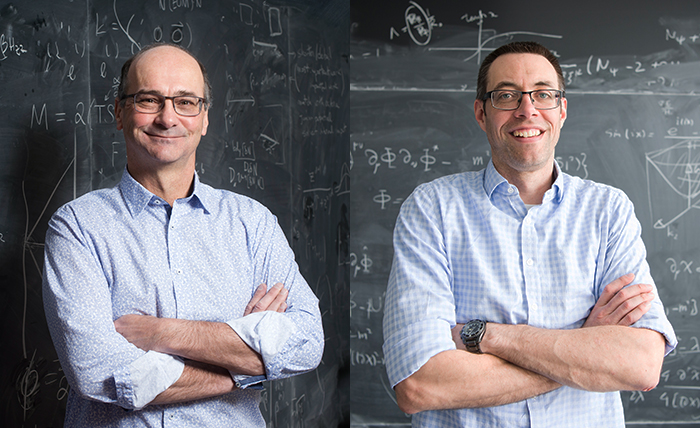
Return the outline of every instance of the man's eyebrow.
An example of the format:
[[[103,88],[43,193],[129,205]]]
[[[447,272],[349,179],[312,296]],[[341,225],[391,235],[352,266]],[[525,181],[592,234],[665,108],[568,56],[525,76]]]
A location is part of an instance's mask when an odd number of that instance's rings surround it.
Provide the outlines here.
[[[512,82],[507,81],[503,81],[499,82],[493,90],[495,90],[517,88],[520,86]],[[559,86],[549,81],[540,81],[534,84],[535,87],[546,88],[556,88]]]
[[[188,90],[180,90],[175,92],[174,96],[187,96],[200,97],[193,92]],[[141,90],[136,93],[143,94],[158,95],[165,96],[161,91],[155,90]]]

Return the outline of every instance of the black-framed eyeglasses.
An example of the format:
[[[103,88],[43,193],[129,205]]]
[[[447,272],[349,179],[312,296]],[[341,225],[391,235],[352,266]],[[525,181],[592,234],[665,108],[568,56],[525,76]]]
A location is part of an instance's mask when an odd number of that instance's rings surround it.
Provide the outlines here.
[[[137,112],[149,114],[154,114],[160,112],[164,107],[166,100],[171,100],[175,111],[178,115],[190,117],[200,115],[205,99],[197,96],[175,96],[171,97],[150,93],[136,93],[127,95],[123,98],[133,98],[134,107]]]
[[[505,90],[495,90],[486,92],[483,102],[490,98],[492,106],[496,109],[503,110],[515,110],[519,108],[524,95],[529,95],[532,103],[535,108],[539,110],[547,110],[559,107],[561,103],[561,99],[565,97],[565,93],[563,90],[549,89],[540,89],[531,91]]]

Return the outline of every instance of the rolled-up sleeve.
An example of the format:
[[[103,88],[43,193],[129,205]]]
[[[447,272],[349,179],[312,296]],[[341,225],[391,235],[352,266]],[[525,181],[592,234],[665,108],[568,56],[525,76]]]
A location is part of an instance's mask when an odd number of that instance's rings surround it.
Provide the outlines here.
[[[678,341],[673,328],[665,314],[664,307],[659,297],[658,290],[651,275],[650,268],[646,260],[647,254],[646,249],[641,237],[641,225],[635,215],[633,203],[620,191],[618,197],[609,206],[608,238],[605,249],[600,253],[605,255],[603,264],[604,272],[599,282],[601,286],[597,297],[599,297],[606,285],[623,275],[630,272],[635,273],[633,284],[641,283],[652,284],[654,296],[651,307],[632,327],[650,329],[661,333],[666,339],[665,355],[669,354],[677,346]]]
[[[182,374],[184,363],[179,358],[155,352],[145,352],[131,344],[117,332],[114,326],[112,303],[109,287],[97,255],[84,235],[70,207],[62,207],[51,219],[46,237],[43,286],[44,307],[49,329],[62,367],[72,388],[83,397],[102,402],[116,404],[127,409],[140,409],[173,384]]]
[[[436,222],[439,217],[433,214],[433,199],[420,187],[403,203],[394,231],[394,256],[387,291],[383,324],[384,340],[383,350],[388,377],[393,387],[419,369],[433,356],[443,351],[455,349],[450,330],[455,323],[455,306],[448,263],[440,227]]]
[[[292,251],[274,216],[270,212],[260,217],[260,221],[255,229],[257,244],[254,248],[254,263],[257,277],[270,288],[277,283],[282,283],[288,289],[287,308],[284,313],[268,311],[255,313],[227,322],[248,345],[262,356],[266,373],[265,377],[247,377],[232,373],[234,379],[239,387],[245,387],[260,381],[280,379],[288,377],[315,369],[321,361],[324,348],[324,337],[318,299],[300,273]]]

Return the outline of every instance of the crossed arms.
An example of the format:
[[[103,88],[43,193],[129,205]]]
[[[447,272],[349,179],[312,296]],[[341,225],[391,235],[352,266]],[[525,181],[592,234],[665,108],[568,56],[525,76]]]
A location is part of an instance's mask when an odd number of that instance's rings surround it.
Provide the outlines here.
[[[128,409],[139,409],[149,404],[177,402],[219,395],[231,391],[238,382],[240,388],[265,379],[279,379],[311,370],[317,366],[323,352],[323,334],[317,299],[299,273],[284,235],[272,216],[265,216],[266,224],[257,224],[255,241],[263,243],[249,260],[239,241],[245,241],[246,234],[237,234],[209,259],[210,264],[221,266],[221,270],[197,270],[199,265],[192,268],[193,275],[185,279],[198,294],[184,297],[182,316],[176,316],[175,300],[166,290],[170,289],[168,261],[164,251],[143,249],[135,238],[127,243],[122,254],[151,254],[148,260],[131,257],[98,257],[111,254],[114,250],[102,235],[125,236],[121,231],[130,227],[129,221],[117,223],[114,231],[92,230],[93,224],[82,224],[78,217],[90,219],[79,202],[76,206],[62,209],[52,219],[46,238],[44,288],[45,309],[54,344],[73,392],[83,399],[116,405]],[[282,281],[283,286],[253,288],[262,282],[273,284]],[[196,314],[193,309],[197,304],[208,314]],[[251,270],[234,268],[249,263]],[[124,314],[151,314],[157,317]]]
[[[116,330],[132,344],[145,351],[156,351],[185,358],[185,367],[179,379],[166,390],[159,394],[150,404],[169,404],[217,396],[233,391],[236,387],[230,372],[253,376],[266,374],[262,357],[243,341],[237,333],[228,324],[217,322],[195,321],[139,315],[124,315],[114,322]],[[272,311],[283,313],[286,309],[287,289],[280,282],[268,290],[265,284],[261,284],[246,307],[244,316],[257,312]]]
[[[657,384],[664,356],[665,340],[661,334],[653,330],[629,327],[650,309],[653,297],[650,285],[638,284],[623,288],[632,281],[634,275],[628,274],[614,281],[607,286],[588,317],[583,328],[571,330],[550,330],[521,325],[488,324],[481,346],[484,355],[467,353],[458,334],[464,324],[457,324],[451,332],[458,349],[442,352],[434,356],[416,372],[395,386],[399,407],[408,414],[428,410],[498,406],[527,399],[556,389],[563,385],[591,391],[650,390]]]

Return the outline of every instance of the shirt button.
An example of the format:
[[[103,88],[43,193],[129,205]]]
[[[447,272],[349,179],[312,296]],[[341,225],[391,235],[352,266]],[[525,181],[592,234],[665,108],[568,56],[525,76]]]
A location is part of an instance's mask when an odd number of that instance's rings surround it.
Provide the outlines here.
[[[524,222],[526,225],[530,225],[532,224],[532,220],[528,217],[527,216],[524,220]]]
[[[534,260],[532,258],[528,258],[530,259],[527,259],[526,264],[529,266],[533,266],[534,264]]]
[[[539,308],[537,304],[533,303],[532,305],[531,303],[531,308],[533,311],[537,311]]]
[[[507,192],[510,194],[514,193],[514,191],[513,187],[509,187]]]

